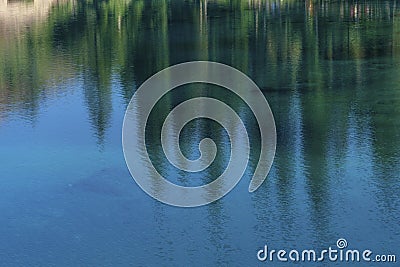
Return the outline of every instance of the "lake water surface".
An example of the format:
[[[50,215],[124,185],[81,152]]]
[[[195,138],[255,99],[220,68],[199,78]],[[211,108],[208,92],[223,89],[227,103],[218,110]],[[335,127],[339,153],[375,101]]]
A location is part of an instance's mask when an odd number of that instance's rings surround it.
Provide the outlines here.
[[[352,249],[370,249],[376,254],[400,254],[400,1],[289,1],[192,0],[184,1],[144,0],[75,1],[61,0],[5,1],[0,4],[0,266],[254,266],[258,264],[257,251],[267,245],[272,249],[325,249],[336,244],[338,238],[345,238]],[[278,142],[274,164],[264,184],[251,195],[247,189],[258,159],[259,135],[250,110],[243,103],[219,87],[204,85],[183,86],[162,99],[148,123],[148,150],[159,171],[179,185],[202,185],[221,173],[229,158],[229,137],[219,125],[207,120],[194,120],[182,132],[181,145],[188,158],[199,157],[198,144],[203,137],[212,137],[220,150],[215,162],[206,173],[187,175],[173,168],[162,153],[159,136],[163,119],[175,104],[195,96],[205,95],[226,100],[247,123],[252,149],[250,163],[242,180],[227,196],[207,206],[187,209],[168,206],[155,200],[142,191],[131,177],[124,160],[121,135],[125,110],[135,90],[150,76],[168,66],[192,60],[210,60],[230,65],[249,75],[263,91],[275,116]]]

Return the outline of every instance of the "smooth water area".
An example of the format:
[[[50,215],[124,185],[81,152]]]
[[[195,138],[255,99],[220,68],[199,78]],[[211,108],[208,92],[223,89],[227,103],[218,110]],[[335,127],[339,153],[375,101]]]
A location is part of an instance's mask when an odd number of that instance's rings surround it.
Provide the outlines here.
[[[0,3],[0,266],[241,266],[272,265],[278,262],[257,262],[257,251],[267,245],[272,249],[325,249],[336,244],[338,238],[346,238],[350,249],[370,249],[376,254],[400,254],[400,1],[258,1],[190,0],[186,1],[144,0],[74,1],[62,0],[6,1]],[[275,116],[278,141],[275,161],[265,183],[254,194],[247,191],[258,158],[259,134],[250,110],[242,102],[219,87],[206,85],[183,86],[162,99],[148,122],[147,144],[150,156],[159,171],[176,184],[196,186],[207,183],[221,173],[229,158],[229,137],[219,125],[209,120],[194,120],[182,131],[181,146],[184,154],[191,159],[199,158],[198,143],[205,137],[213,138],[219,149],[215,164],[203,173],[188,175],[172,167],[165,158],[160,147],[160,127],[170,109],[183,100],[202,95],[223,99],[246,121],[252,148],[249,166],[239,184],[225,197],[207,206],[187,209],[168,206],[155,200],[142,191],[132,178],[125,164],[121,142],[122,124],[126,107],[135,91],[150,76],[168,66],[192,60],[208,60],[228,64],[247,74],[263,91]],[[326,262],[313,265],[345,265]]]

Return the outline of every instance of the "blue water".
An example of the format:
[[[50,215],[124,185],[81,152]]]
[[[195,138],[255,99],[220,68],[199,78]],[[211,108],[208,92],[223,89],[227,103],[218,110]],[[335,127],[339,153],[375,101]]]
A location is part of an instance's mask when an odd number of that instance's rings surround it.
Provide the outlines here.
[[[400,3],[396,1],[364,1],[360,3],[305,1],[213,1],[176,1],[111,1],[105,2],[45,2],[41,8],[44,14],[15,15],[15,23],[11,23],[9,13],[19,14],[34,3],[16,2],[5,4],[0,11],[0,165],[0,266],[224,266],[291,265],[297,263],[258,262],[256,252],[267,244],[271,249],[325,249],[336,244],[338,238],[345,238],[352,249],[369,249],[375,254],[395,254],[400,258],[400,104]],[[271,171],[263,185],[253,194],[248,193],[248,186],[257,158],[257,152],[253,152],[249,167],[239,184],[227,195],[214,203],[196,208],[177,208],[160,203],[143,192],[131,177],[124,160],[121,133],[126,106],[136,89],[144,80],[165,67],[190,60],[211,60],[232,65],[250,76],[260,87],[268,100],[275,117],[278,137],[276,157]],[[209,134],[206,122],[187,130],[187,136]],[[184,139],[184,145],[197,156],[198,136]],[[176,181],[181,180],[161,159],[157,164]],[[213,126],[218,144],[226,145],[226,134]],[[171,100],[197,95],[198,91],[188,87],[183,96],[171,96]],[[343,262],[325,261],[314,266],[343,266]],[[152,128],[160,125],[156,118],[149,122]],[[246,121],[251,116],[244,110]],[[209,173],[221,173],[217,168]]]

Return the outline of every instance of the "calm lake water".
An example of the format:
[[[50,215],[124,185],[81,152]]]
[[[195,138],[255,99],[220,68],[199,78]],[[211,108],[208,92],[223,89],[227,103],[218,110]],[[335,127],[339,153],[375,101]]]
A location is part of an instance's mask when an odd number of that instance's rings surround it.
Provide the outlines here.
[[[0,6],[0,266],[249,266],[278,264],[258,262],[256,252],[267,244],[272,249],[325,249],[336,244],[338,238],[345,238],[352,249],[370,249],[376,254],[400,254],[400,1],[288,1],[192,0],[184,1],[144,0],[74,1],[5,1]],[[251,112],[239,101],[216,86],[185,86],[164,98],[149,121],[148,149],[159,170],[177,184],[199,185],[208,181],[201,175],[185,175],[171,167],[160,149],[159,131],[167,112],[180,101],[203,94],[228,101],[247,123],[252,149],[250,163],[242,180],[227,196],[207,206],[187,209],[168,206],[151,198],[140,189],[129,174],[124,159],[121,142],[122,123],[126,107],[135,90],[150,76],[168,66],[192,60],[210,60],[231,65],[251,77],[263,91],[275,116],[278,140],[274,164],[264,184],[252,195],[246,191],[258,160],[259,137]],[[181,145],[189,159],[198,157],[198,141],[205,137],[213,138],[220,150],[209,176],[220,174],[229,156],[229,138],[220,126],[208,120],[195,120],[182,131]]]

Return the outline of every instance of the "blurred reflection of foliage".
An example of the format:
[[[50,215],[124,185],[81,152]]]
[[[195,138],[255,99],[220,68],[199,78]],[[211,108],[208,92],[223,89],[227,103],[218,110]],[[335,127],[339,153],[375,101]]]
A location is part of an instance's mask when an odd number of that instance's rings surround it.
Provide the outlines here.
[[[345,60],[355,60],[354,78],[366,75],[368,70],[361,67],[362,60],[399,54],[399,27],[400,19],[397,1],[332,2],[328,1],[221,0],[161,1],[149,0],[113,0],[61,1],[54,2],[49,0],[12,4],[4,1],[0,10],[13,10],[16,15],[19,11],[25,19],[17,20],[18,31],[9,21],[11,17],[0,11],[1,32],[3,36],[0,40],[0,100],[3,117],[10,108],[29,110],[33,117],[43,96],[56,93],[53,86],[81,73],[85,84],[85,96],[91,120],[99,138],[103,138],[112,110],[112,88],[111,81],[114,74],[121,81],[123,98],[128,102],[136,86],[154,73],[172,64],[189,60],[213,60],[229,64],[247,73],[266,91],[286,91],[299,87],[316,90],[320,103],[315,109],[321,109],[321,103],[329,100],[324,93],[324,88],[330,88],[337,83],[331,73],[326,71],[326,62]],[[317,117],[330,111],[316,110]],[[31,19],[25,12],[30,9]]]

